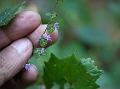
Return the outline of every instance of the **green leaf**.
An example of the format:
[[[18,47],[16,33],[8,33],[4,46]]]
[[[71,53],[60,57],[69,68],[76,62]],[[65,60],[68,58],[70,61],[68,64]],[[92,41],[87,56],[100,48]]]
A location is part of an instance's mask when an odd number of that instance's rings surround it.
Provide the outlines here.
[[[43,37],[42,36],[40,40],[39,38],[39,45],[42,47],[46,47],[47,43],[48,43],[47,39],[46,39]]]
[[[71,56],[67,58],[63,59],[61,59],[61,60],[57,58],[57,57],[52,54],[50,59],[45,65],[44,73],[43,78],[45,84],[47,88],[47,89],[51,89],[54,84],[58,84],[60,87],[60,89],[64,89],[66,83],[69,83],[70,85],[70,89],[97,89],[99,87],[96,83],[96,81],[99,77],[101,75],[102,71],[98,69],[93,60],[89,59],[91,58],[83,59],[75,58],[75,56]]]
[[[55,30],[54,27],[55,22],[56,24],[57,18],[57,13],[53,12],[49,13],[46,13],[46,15],[49,19],[49,21],[47,26],[47,30],[48,34],[50,34]]]
[[[24,6],[25,2],[21,2],[23,3],[18,4],[13,7],[7,8],[0,12],[0,27],[7,25],[15,16],[19,11],[21,7],[22,8]]]
[[[47,27],[47,31],[50,35],[54,30],[54,26],[53,28],[54,24],[48,24]]]

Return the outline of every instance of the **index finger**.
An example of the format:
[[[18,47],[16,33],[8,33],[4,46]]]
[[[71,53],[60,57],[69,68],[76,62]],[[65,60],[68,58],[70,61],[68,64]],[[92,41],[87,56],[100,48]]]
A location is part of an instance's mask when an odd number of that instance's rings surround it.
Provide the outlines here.
[[[30,11],[25,11],[21,13],[16,16],[10,24],[6,27],[2,29],[0,29],[0,40],[1,38],[0,43],[0,49],[8,45],[12,42],[16,40],[24,37],[32,32],[40,25],[41,21],[40,15],[36,12]]]

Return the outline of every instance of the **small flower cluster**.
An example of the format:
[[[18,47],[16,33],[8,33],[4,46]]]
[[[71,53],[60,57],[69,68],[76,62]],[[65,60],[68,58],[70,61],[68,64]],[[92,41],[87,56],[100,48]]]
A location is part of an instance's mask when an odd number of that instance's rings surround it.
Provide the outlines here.
[[[57,30],[59,29],[59,23],[57,22],[55,23],[54,24],[54,29]]]
[[[25,64],[24,67],[25,70],[28,71],[30,70],[31,64]]]
[[[39,40],[39,44],[41,48],[40,49],[40,55],[43,55],[45,51],[45,47],[47,46],[48,42],[52,42],[52,40],[51,33],[55,31],[53,30],[58,30],[59,28],[59,24],[60,23],[56,22],[55,23],[56,15],[55,13],[51,14],[50,15],[50,20],[49,24],[48,24],[46,29],[42,35]]]

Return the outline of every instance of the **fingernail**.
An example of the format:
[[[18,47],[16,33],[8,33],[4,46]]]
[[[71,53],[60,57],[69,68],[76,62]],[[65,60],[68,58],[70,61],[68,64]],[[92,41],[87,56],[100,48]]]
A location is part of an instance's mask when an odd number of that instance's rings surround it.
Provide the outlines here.
[[[37,67],[35,65],[31,64],[32,67],[37,71],[38,71]]]
[[[25,63],[24,68],[26,71],[30,71],[30,67],[31,69],[33,67],[37,72],[38,70],[35,65],[28,63],[30,64],[26,64]]]
[[[28,39],[22,39],[20,40],[15,42],[10,46],[14,47],[19,54],[23,54],[25,51],[26,53],[26,51],[28,48],[29,43]]]

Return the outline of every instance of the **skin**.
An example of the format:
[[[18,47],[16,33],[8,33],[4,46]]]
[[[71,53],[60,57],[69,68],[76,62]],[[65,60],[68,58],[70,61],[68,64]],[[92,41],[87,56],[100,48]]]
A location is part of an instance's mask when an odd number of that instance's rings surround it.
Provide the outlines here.
[[[41,19],[40,15],[36,12],[30,11],[25,11],[19,14],[11,21],[9,25],[3,28],[0,28],[0,89],[24,89],[28,86],[32,84],[36,81],[38,75],[37,68],[36,69],[35,65],[31,65],[29,71],[25,71],[23,67],[28,61],[33,52],[33,48],[39,47],[38,42],[39,39],[42,34],[46,28],[46,25],[41,24]],[[51,35],[53,41],[51,42],[49,42],[48,46],[49,46],[54,43],[57,39],[58,33],[57,31],[54,31]]]

